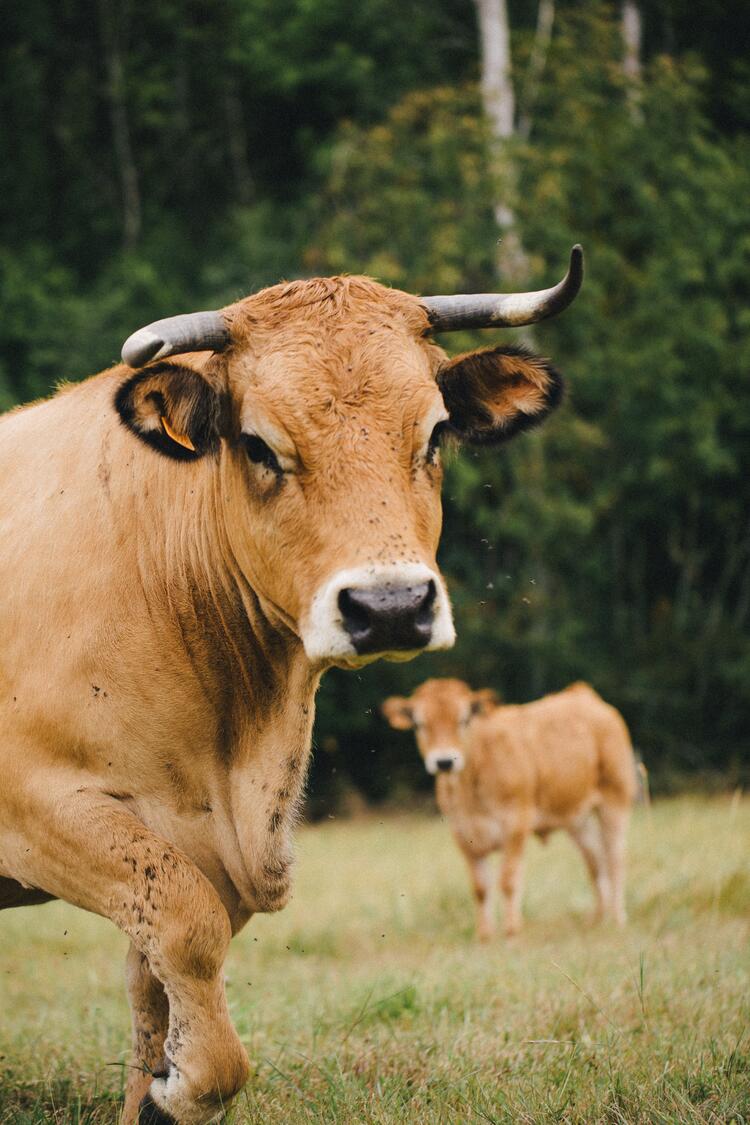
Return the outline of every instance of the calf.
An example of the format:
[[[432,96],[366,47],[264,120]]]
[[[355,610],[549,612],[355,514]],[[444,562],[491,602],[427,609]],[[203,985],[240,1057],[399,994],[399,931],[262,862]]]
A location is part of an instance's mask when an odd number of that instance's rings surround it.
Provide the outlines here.
[[[384,702],[382,711],[394,729],[413,729],[428,773],[436,776],[436,798],[468,863],[477,907],[477,927],[479,939],[488,940],[493,930],[489,853],[503,849],[500,886],[505,900],[505,933],[514,936],[521,927],[522,870],[524,846],[531,832],[543,838],[556,829],[565,829],[580,848],[595,888],[598,918],[610,913],[620,926],[625,923],[624,888],[625,836],[636,787],[633,752],[627,728],[619,713],[583,682],[526,705],[500,705],[490,690],[473,691],[458,679],[433,679],[424,682],[410,698],[392,697]]]

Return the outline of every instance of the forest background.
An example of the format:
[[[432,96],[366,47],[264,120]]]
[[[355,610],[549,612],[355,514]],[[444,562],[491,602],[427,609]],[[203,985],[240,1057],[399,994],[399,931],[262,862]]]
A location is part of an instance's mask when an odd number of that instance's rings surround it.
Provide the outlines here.
[[[623,711],[656,787],[746,783],[750,776],[750,126],[750,5],[721,0],[625,0],[623,7],[585,0],[461,0],[26,0],[5,10],[0,66],[0,409],[48,393],[60,380],[81,378],[115,361],[126,335],[156,317],[224,304],[281,278],[350,271],[424,293],[538,287],[561,277],[571,243],[582,241],[587,255],[586,284],[572,312],[534,330],[533,343],[563,369],[569,389],[565,405],[546,426],[498,451],[462,452],[448,465],[441,560],[453,597],[460,641],[451,653],[327,676],[320,694],[309,810],[332,811],[355,789],[371,800],[404,798],[429,784],[408,736],[391,731],[378,714],[381,700],[432,675],[457,675],[520,702],[584,678]],[[446,339],[452,351],[517,336],[483,332]]]

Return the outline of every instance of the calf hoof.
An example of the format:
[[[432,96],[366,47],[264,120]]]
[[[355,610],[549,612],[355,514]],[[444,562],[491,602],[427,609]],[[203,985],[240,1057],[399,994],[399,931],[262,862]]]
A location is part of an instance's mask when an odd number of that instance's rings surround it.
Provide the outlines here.
[[[148,1092],[140,1103],[138,1119],[138,1125],[177,1125],[174,1119],[162,1111],[155,1103]]]

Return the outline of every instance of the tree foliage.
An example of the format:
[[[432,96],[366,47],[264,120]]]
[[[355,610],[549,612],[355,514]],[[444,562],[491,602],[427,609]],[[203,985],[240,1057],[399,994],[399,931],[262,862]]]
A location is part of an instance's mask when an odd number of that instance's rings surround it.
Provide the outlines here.
[[[448,656],[430,660],[433,669],[496,685],[511,699],[528,699],[580,677],[591,681],[626,714],[647,762],[658,772],[711,767],[747,769],[750,702],[750,488],[747,484],[750,394],[746,379],[750,320],[747,315],[750,172],[746,139],[717,134],[705,111],[705,72],[693,62],[657,56],[647,70],[637,117],[629,110],[617,26],[605,10],[567,12],[553,42],[531,142],[505,151],[521,172],[521,187],[513,203],[540,285],[561,272],[563,249],[579,238],[587,250],[587,281],[573,312],[536,331],[536,345],[554,357],[568,377],[568,404],[544,429],[499,451],[463,452],[448,469],[443,557],[460,623],[458,648]],[[450,87],[409,95],[375,128],[343,126],[325,201],[316,264],[327,268],[373,270],[401,287],[434,292],[491,288],[493,183],[475,89]],[[425,662],[386,675],[406,691],[425,675]],[[488,342],[486,332],[458,343]],[[366,714],[361,727],[378,738]],[[339,723],[344,740],[350,712]],[[506,168],[493,170],[502,185]]]
[[[178,311],[219,305],[285,275],[361,271],[415,292],[481,291],[495,285],[495,200],[506,197],[514,212],[535,284],[560,275],[568,246],[581,240],[587,253],[587,281],[573,311],[535,331],[534,346],[552,356],[567,376],[568,402],[546,427],[495,452],[464,450],[448,465],[442,557],[455,603],[460,643],[451,654],[328,677],[321,694],[315,779],[320,793],[346,773],[374,797],[420,782],[410,739],[393,734],[377,716],[378,702],[432,674],[455,673],[521,701],[585,677],[624,711],[650,768],[665,781],[672,771],[717,769],[727,777],[747,776],[750,687],[749,360],[750,144],[747,137],[748,71],[740,50],[742,13],[732,38],[707,2],[704,40],[690,22],[696,5],[643,3],[647,57],[635,115],[628,96],[617,13],[595,0],[557,5],[554,33],[535,93],[530,136],[495,150],[480,110],[476,30],[473,1],[404,4],[395,0],[219,0],[207,6],[196,0],[97,0],[28,1],[9,10],[0,56],[4,76],[0,104],[0,408],[8,407],[113,362],[123,339],[140,323]],[[536,4],[511,4],[514,67],[520,92],[531,47]],[[445,339],[451,351],[497,339],[485,332]]]

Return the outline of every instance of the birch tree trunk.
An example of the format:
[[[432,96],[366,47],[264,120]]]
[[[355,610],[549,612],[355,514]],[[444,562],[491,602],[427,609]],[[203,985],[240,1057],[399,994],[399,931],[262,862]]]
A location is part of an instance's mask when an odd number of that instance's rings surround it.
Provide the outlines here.
[[[484,111],[490,125],[493,163],[499,168],[504,165],[502,178],[505,184],[505,197],[495,200],[494,215],[500,234],[496,264],[497,274],[506,282],[521,282],[528,271],[527,260],[515,226],[515,217],[511,202],[515,189],[515,178],[506,149],[515,132],[515,98],[511,73],[510,32],[506,0],[475,0],[478,20],[481,58],[481,91]]]
[[[639,100],[639,83],[641,75],[642,29],[641,11],[636,0],[623,0],[621,22],[624,49],[623,60],[623,70],[628,82],[628,99],[631,111],[634,117],[640,117]]]
[[[481,58],[481,91],[484,111],[489,121],[495,150],[501,148],[502,142],[514,136],[515,100],[511,76],[510,34],[505,0],[475,0],[478,18]],[[503,202],[497,201],[495,207],[495,217],[499,227],[503,230],[512,226],[514,218],[512,210]]]

